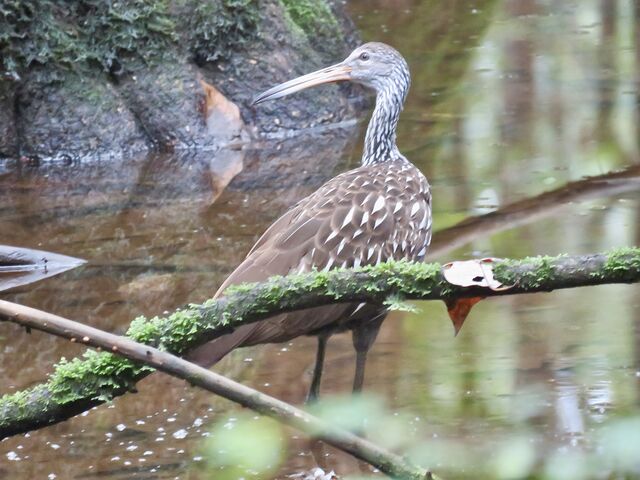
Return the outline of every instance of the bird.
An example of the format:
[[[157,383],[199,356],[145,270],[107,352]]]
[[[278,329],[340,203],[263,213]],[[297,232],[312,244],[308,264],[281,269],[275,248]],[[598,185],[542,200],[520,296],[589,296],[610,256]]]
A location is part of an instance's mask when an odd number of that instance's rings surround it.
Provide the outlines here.
[[[256,96],[254,105],[286,96],[310,87],[331,82],[350,81],[375,91],[376,101],[366,132],[361,165],[334,177],[282,215],[266,230],[241,263],[222,284],[214,298],[220,297],[229,286],[243,283],[263,281],[272,276],[340,268],[357,268],[394,260],[423,261],[431,240],[432,222],[432,201],[429,183],[420,170],[401,154],[396,144],[397,125],[410,85],[410,72],[406,61],[396,49],[383,43],[369,42],[358,47],[342,62],[277,85]],[[198,364],[210,367],[235,348],[260,344],[285,342],[299,336],[314,335],[318,338],[316,358],[307,400],[311,402],[319,398],[324,359],[328,338],[335,332],[351,330],[356,357],[353,392],[362,391],[367,355],[388,312],[386,306],[363,303],[349,303],[323,306],[283,314],[241,327],[195,349],[188,358]]]

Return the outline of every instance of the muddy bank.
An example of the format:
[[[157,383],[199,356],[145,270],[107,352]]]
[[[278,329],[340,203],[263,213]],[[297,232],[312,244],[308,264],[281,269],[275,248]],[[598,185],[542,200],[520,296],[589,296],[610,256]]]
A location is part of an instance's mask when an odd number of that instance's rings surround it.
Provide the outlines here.
[[[118,155],[134,151],[207,147],[238,140],[352,118],[365,101],[361,95],[352,95],[351,86],[329,86],[306,92],[281,103],[272,103],[254,110],[250,105],[251,97],[271,85],[343,58],[358,42],[352,24],[339,3],[325,0],[210,0],[202,3],[191,0],[124,2],[109,9],[96,0],[83,0],[63,9],[56,1],[31,0],[7,9],[0,16],[0,24],[10,40],[0,44],[0,158],[73,160],[98,154]],[[240,108],[238,118],[207,117],[203,80]],[[228,121],[235,125],[231,134],[223,128]]]

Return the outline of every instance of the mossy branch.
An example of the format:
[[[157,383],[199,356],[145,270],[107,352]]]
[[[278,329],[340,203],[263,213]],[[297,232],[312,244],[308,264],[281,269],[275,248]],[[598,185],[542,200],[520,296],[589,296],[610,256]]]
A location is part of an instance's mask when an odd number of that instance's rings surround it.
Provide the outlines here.
[[[513,285],[509,290],[497,291],[475,287],[465,288],[450,284],[443,278],[440,264],[415,264],[404,262],[392,262],[358,270],[338,270],[272,278],[260,284],[235,287],[223,298],[198,305],[190,305],[167,316],[148,319],[140,317],[133,321],[127,333],[130,339],[176,354],[182,354],[241,325],[258,321],[277,313],[341,302],[369,302],[383,305],[389,298],[422,300],[477,296],[506,295],[611,283],[631,283],[640,281],[640,248],[625,248],[606,253],[580,256],[535,257],[518,260],[502,260],[493,266],[494,277],[505,285]],[[28,431],[65,420],[90,408],[134,389],[135,383],[151,372],[151,368],[110,354],[89,351],[81,358],[60,362],[46,382],[29,389],[0,398],[0,438]]]
[[[392,478],[410,480],[439,480],[436,476],[407,459],[383,448],[349,431],[336,426],[325,420],[268,395],[238,383],[223,376],[163,351],[108,332],[39,310],[0,300],[0,310],[15,323],[31,329],[35,329],[71,340],[81,338],[86,345],[101,350],[111,351],[116,355],[134,361],[188,382],[192,385],[199,387],[260,413],[271,417],[300,431],[325,442],[366,462]]]

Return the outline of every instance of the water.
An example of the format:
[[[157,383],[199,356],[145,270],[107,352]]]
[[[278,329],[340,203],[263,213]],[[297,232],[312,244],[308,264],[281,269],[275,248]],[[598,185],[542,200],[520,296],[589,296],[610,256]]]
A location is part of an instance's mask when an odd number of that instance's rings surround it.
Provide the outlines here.
[[[459,2],[357,1],[348,4],[364,38],[389,42],[406,55],[413,73],[413,86],[401,121],[398,141],[402,151],[425,172],[433,185],[435,229],[442,230],[470,216],[500,210],[498,221],[480,223],[463,238],[450,235],[434,239],[434,260],[598,252],[617,246],[640,244],[640,206],[638,161],[640,44],[632,1],[536,2],[529,0]],[[155,314],[209,297],[273,219],[332,175],[358,162],[363,125],[351,127],[222,154],[160,155],[99,162],[93,165],[6,166],[0,176],[0,229],[3,243],[53,251],[90,260],[86,266],[0,296],[121,333],[136,314]],[[521,463],[539,472],[552,468],[553,461],[594,450],[600,426],[640,412],[640,289],[636,286],[605,286],[493,299],[478,303],[457,339],[441,302],[419,303],[420,314],[392,314],[385,323],[369,359],[365,388],[383,398],[389,411],[404,414],[406,430],[433,448],[420,458],[448,478],[515,476]],[[139,385],[139,391],[65,423],[0,443],[0,478],[208,478],[202,467],[202,442],[214,423],[240,411],[225,401],[156,374]],[[279,398],[299,405],[310,381],[315,341],[304,337],[285,345],[273,345],[235,352],[216,369]],[[83,351],[79,346],[10,325],[0,325],[3,393],[39,382],[61,356],[72,357]],[[289,453],[278,473],[281,478],[319,465],[342,475],[371,471],[357,461],[289,431]],[[354,357],[350,337],[343,335],[330,340],[322,394],[349,391]],[[623,169],[616,178],[561,189],[566,183]],[[513,468],[504,458],[521,462]]]

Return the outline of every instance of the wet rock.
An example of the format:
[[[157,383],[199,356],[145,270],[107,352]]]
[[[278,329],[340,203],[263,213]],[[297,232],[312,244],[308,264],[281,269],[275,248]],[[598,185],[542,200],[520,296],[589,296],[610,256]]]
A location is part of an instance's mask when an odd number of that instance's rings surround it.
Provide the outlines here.
[[[119,84],[117,88],[153,143],[163,148],[204,146],[213,143],[213,138],[209,135],[204,119],[199,113],[199,103],[204,95],[198,80],[198,68],[183,58],[177,58],[174,62],[151,67],[124,78]]]
[[[16,125],[14,117],[14,102],[16,86],[13,82],[7,81],[3,83],[0,79],[0,156],[17,156],[18,140]]]
[[[26,156],[48,157],[55,159],[72,159],[89,154],[104,153],[114,151],[134,151],[146,148],[147,137],[136,120],[133,113],[105,77],[82,78],[74,74],[65,75],[64,81],[51,83],[41,80],[37,74],[25,76],[17,90],[17,115],[14,127],[20,134],[20,154]]]
[[[255,126],[257,133],[277,134],[293,130],[342,121],[355,115],[366,103],[362,90],[350,84],[338,84],[322,86],[298,93],[282,101],[267,102],[255,108],[251,105],[254,95],[276,84],[341,60],[359,43],[352,30],[345,30],[350,24],[348,20],[344,20],[344,26],[336,19],[349,17],[336,5],[335,16],[332,20],[336,35],[324,39],[322,51],[315,48],[321,43],[311,22],[297,25],[283,4],[276,2],[265,2],[258,34],[260,40],[247,46],[241,54],[219,62],[215,65],[207,64],[202,66],[205,78],[240,106],[246,122]],[[303,27],[312,29],[306,32]]]

